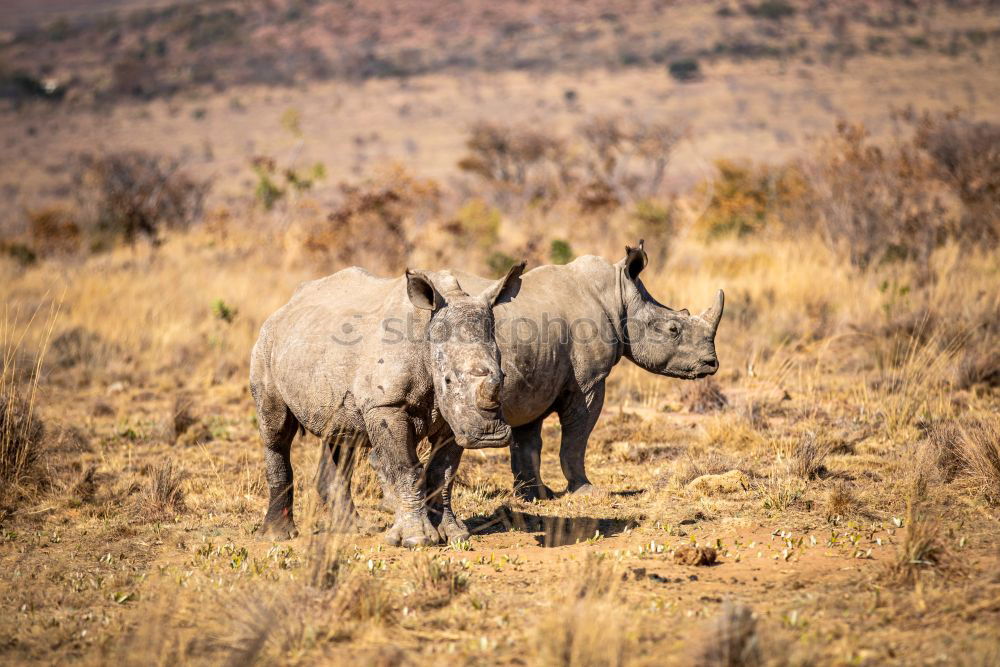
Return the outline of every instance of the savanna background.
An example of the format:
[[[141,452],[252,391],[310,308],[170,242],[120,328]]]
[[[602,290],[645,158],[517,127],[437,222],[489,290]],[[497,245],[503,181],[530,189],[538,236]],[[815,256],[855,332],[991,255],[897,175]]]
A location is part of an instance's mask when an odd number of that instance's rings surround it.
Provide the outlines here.
[[[265,0],[9,0],[0,7],[0,652],[1,662],[308,664],[364,661],[371,664],[997,664],[1000,660],[1000,253],[1000,7],[990,0],[834,2],[820,0],[492,2]],[[301,537],[273,544],[254,535],[266,504],[262,453],[247,385],[248,355],[261,323],[302,282],[354,264],[391,276],[408,266],[458,268],[495,276],[523,257],[533,266],[595,253],[615,261],[641,237],[651,257],[643,279],[660,302],[699,311],[721,286],[728,301],[717,339],[721,371],[698,383],[652,377],[623,361],[611,376],[605,411],[590,442],[587,469],[602,495],[523,504],[512,493],[507,450],[469,451],[457,482],[456,508],[475,532],[471,541],[415,551],[382,546],[378,536],[324,534],[312,478],[320,449],[311,436],[293,444]],[[364,516],[388,525],[373,474],[364,465],[353,480]],[[543,478],[559,490],[558,422],[546,427]]]

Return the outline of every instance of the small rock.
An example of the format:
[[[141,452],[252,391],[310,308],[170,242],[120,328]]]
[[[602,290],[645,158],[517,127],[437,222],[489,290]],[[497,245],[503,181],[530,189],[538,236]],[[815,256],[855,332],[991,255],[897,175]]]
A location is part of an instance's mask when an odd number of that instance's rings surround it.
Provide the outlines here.
[[[743,491],[749,488],[749,482],[745,474],[738,470],[731,470],[724,473],[715,475],[707,474],[696,478],[687,485],[688,489],[707,496],[716,495],[723,495]]]
[[[674,551],[673,558],[676,563],[685,565],[700,566],[713,565],[717,559],[717,553],[715,548],[686,545],[680,547]]]

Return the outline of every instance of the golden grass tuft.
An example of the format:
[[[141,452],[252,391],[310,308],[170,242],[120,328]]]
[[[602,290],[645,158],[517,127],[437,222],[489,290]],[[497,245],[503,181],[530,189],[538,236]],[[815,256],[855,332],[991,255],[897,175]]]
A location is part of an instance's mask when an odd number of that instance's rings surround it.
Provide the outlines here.
[[[691,664],[701,667],[755,667],[765,664],[761,641],[756,619],[752,609],[748,606],[727,601],[721,611],[704,629],[691,657]]]

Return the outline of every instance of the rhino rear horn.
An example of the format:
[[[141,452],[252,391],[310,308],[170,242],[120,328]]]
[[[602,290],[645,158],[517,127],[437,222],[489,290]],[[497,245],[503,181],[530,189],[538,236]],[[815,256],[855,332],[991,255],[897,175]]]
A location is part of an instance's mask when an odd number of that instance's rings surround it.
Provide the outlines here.
[[[722,317],[724,306],[724,293],[720,288],[717,292],[715,301],[712,306],[705,310],[700,316],[701,318],[712,326],[713,331],[717,329]]]
[[[491,307],[502,299],[507,297],[512,298],[516,295],[520,287],[520,276],[526,266],[526,261],[522,261],[510,268],[505,276],[493,284],[481,293],[480,297],[484,299]]]

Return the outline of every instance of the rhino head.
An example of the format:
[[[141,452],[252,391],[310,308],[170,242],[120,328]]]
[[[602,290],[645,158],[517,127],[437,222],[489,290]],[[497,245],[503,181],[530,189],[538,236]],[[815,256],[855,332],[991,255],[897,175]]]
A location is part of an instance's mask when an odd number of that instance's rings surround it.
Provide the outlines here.
[[[499,351],[495,340],[492,308],[503,295],[512,293],[525,266],[524,262],[512,267],[504,277],[493,283],[477,296],[471,296],[464,292],[455,278],[447,272],[435,275],[435,283],[426,273],[407,270],[406,274],[408,298],[416,308],[432,312],[426,338],[430,346],[429,364],[435,392],[435,403],[442,416],[452,428],[457,443],[464,448],[498,447],[509,446],[512,431],[501,413],[500,398],[503,381]]]
[[[724,295],[722,290],[718,290],[714,303],[700,315],[694,316],[687,310],[674,310],[661,304],[649,294],[639,277],[648,261],[641,239],[637,248],[626,246],[626,257],[615,265],[620,272],[619,280],[622,286],[625,311],[624,333],[625,337],[625,356],[645,370],[658,374],[681,379],[697,379],[716,373],[719,367],[714,340],[723,313]]]

